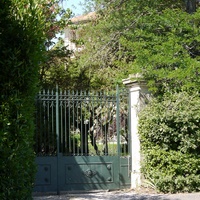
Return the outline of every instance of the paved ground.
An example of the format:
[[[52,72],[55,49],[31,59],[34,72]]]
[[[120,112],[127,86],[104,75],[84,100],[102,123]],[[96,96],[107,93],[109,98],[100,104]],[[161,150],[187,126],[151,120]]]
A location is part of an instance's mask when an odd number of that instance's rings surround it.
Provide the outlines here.
[[[36,200],[200,200],[200,193],[192,193],[186,194],[188,193],[180,194],[137,194],[136,192],[132,191],[114,191],[110,192],[106,191],[104,192],[100,191],[102,192],[98,192],[94,193],[95,192],[87,193],[68,194],[54,195],[39,195],[41,196],[35,195],[33,199]]]

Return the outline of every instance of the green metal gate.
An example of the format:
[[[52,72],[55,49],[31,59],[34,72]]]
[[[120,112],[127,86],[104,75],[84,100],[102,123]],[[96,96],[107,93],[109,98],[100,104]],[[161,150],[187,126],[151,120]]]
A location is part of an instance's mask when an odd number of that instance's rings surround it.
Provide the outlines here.
[[[35,141],[36,163],[38,168],[34,188],[34,192],[53,192],[81,190],[97,190],[118,189],[130,187],[130,151],[129,144],[130,138],[129,134],[128,121],[129,117],[128,110],[128,94],[127,90],[120,90],[118,89],[114,92],[104,92],[62,91],[57,88],[49,92],[44,90],[37,95],[36,106],[36,126]]]

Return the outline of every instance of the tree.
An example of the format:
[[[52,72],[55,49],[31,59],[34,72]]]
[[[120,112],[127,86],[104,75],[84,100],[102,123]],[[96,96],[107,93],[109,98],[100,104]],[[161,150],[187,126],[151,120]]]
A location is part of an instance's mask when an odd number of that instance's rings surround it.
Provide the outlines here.
[[[47,0],[42,3],[43,12],[45,19],[45,27],[44,31],[46,38],[45,44],[46,50],[43,60],[40,65],[40,74],[39,79],[41,87],[49,87],[47,88],[55,87],[56,84],[63,85],[64,82],[69,83],[66,80],[69,76],[68,70],[67,70],[71,62],[70,61],[71,52],[64,46],[64,42],[60,36],[63,32],[64,28],[70,23],[70,18],[72,14],[71,9],[64,9],[62,5],[63,0],[57,0],[49,1]]]
[[[97,11],[98,16],[97,20],[83,31],[83,35],[85,39],[85,50],[81,52],[80,59],[81,66],[85,68],[90,76],[90,85],[100,87],[108,87],[114,83],[121,82],[121,78],[127,78],[128,74],[137,73],[142,73],[150,88],[156,98],[146,108],[140,115],[139,124],[139,133],[141,141],[141,146],[143,154],[143,174],[157,189],[164,192],[190,191],[199,191],[199,122],[198,115],[200,82],[199,75],[200,67],[199,63],[200,53],[199,45],[200,37],[199,35],[200,9],[192,7],[188,8],[185,1],[165,1],[161,0],[155,1],[147,1],[114,0],[112,1],[95,1],[100,2],[103,8]]]
[[[142,73],[147,81],[152,91],[162,93],[167,90],[180,90],[184,89],[187,90],[199,88],[199,19],[199,8],[195,13],[191,14],[186,12],[185,2],[181,0],[177,1],[134,1],[126,0],[120,1],[117,0],[113,1],[95,1],[101,9],[97,11],[98,15],[98,19],[91,25],[84,30],[85,36],[85,51],[82,53],[80,61],[82,67],[84,66],[90,76],[91,84],[103,84],[108,85],[119,82],[122,78],[126,78],[131,73]],[[101,78],[99,78],[98,74],[101,74]]]

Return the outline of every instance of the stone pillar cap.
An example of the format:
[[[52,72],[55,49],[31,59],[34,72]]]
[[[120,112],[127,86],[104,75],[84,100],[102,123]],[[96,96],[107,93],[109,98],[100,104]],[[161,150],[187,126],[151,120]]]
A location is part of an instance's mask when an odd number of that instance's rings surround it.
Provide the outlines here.
[[[124,85],[128,86],[139,85],[146,85],[144,79],[143,81],[143,77],[142,74],[138,73],[137,74],[133,74],[129,75],[130,76],[126,79],[123,79],[122,81]]]

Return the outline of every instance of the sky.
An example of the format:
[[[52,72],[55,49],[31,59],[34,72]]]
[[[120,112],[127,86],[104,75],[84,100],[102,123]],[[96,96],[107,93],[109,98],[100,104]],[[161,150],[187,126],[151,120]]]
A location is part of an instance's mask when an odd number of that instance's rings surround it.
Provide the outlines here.
[[[83,9],[81,5],[79,4],[84,3],[84,0],[64,0],[63,4],[65,8],[70,8],[76,17],[77,16],[83,14]]]

